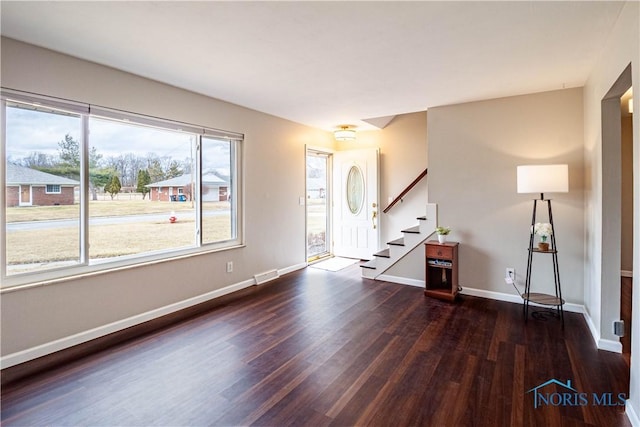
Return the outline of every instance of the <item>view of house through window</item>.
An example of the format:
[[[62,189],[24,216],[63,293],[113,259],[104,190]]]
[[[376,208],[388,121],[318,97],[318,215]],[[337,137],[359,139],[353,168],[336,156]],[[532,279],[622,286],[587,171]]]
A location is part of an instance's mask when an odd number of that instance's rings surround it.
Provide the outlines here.
[[[209,246],[224,248],[239,243],[237,181],[240,136],[208,136],[203,128],[151,125],[131,115],[131,120],[75,113],[27,102],[5,101],[5,168],[6,206],[2,225],[5,229],[3,277],[67,268],[80,265],[94,265],[168,253],[177,250]],[[87,142],[81,137],[89,134]],[[86,222],[86,233],[81,233]]]
[[[236,157],[234,146],[230,141],[203,137],[201,146],[202,156],[202,180],[201,184],[202,216],[202,242],[207,243],[230,240],[236,235],[236,225],[235,220],[237,208],[234,197],[234,184],[231,173]]]
[[[80,115],[55,110],[11,103],[6,104],[5,148],[6,156],[5,179],[6,200],[5,227],[7,275],[79,264],[81,258],[80,243],[80,208],[78,196],[80,181],[80,167],[79,158],[69,141],[78,141],[82,132],[82,121]]]
[[[89,256],[91,260],[117,257],[184,247],[191,247],[196,244],[195,207],[192,196],[195,179],[195,135],[91,117],[90,121],[89,182],[90,195],[89,210]],[[186,197],[179,197],[179,189],[184,189]],[[177,218],[174,222],[169,221],[171,217]]]

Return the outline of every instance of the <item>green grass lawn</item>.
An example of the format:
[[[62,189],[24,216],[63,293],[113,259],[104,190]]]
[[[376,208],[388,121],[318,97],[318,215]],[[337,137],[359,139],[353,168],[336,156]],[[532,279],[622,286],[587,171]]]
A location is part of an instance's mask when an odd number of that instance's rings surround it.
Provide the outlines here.
[[[186,212],[195,210],[190,202],[165,202],[161,201],[116,199],[114,200],[106,200],[90,201],[89,206],[89,217],[96,217],[148,214],[175,212]],[[11,207],[6,209],[6,223],[32,221],[41,221],[79,218],[80,208],[78,204],[72,205]],[[202,210],[220,210],[229,209],[229,202],[205,202]]]
[[[123,198],[92,201],[88,204],[90,218],[152,214],[166,214],[166,220],[159,220],[122,224],[91,225],[89,231],[89,259],[101,259],[195,246],[195,219],[194,208],[190,202],[165,202],[136,199]],[[14,231],[6,233],[7,245],[7,261],[13,272],[22,271],[33,271],[48,268],[47,263],[56,262],[78,262],[80,250],[79,227],[71,227],[34,230]],[[79,218],[79,205],[59,206],[10,207],[6,209],[7,223],[47,221]],[[326,226],[326,199],[308,199],[308,241],[310,245],[324,245]],[[231,238],[231,221],[229,215],[203,217],[203,242],[227,240]],[[230,210],[230,202],[205,202],[202,210],[209,211]],[[170,212],[174,212],[179,220],[175,223],[169,223]]]
[[[327,241],[327,201],[324,197],[317,199],[307,199],[307,242],[308,256],[312,257],[328,250]]]
[[[116,216],[167,213],[167,220],[153,220],[132,223],[89,225],[89,259],[100,259],[195,246],[195,218],[194,209],[189,202],[160,202],[144,200],[91,201],[89,209],[92,217]],[[32,271],[49,268],[45,263],[68,261],[78,261],[80,250],[79,227],[71,227],[12,231],[6,233],[7,245],[7,262],[12,268],[11,272]],[[76,206],[25,207],[7,208],[7,222],[33,222],[66,219],[78,219],[80,209]],[[203,218],[203,241],[209,242],[231,239],[231,223],[230,214]],[[207,202],[202,206],[206,211],[230,210],[229,202]],[[175,223],[169,223],[169,214],[174,211],[179,220]]]

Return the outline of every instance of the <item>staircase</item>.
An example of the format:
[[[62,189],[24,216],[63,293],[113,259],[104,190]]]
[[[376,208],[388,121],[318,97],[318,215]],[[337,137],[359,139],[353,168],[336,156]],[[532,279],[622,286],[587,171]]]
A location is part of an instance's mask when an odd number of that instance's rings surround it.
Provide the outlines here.
[[[387,242],[388,247],[374,254],[374,258],[366,263],[362,264],[362,276],[367,278],[374,279],[383,274],[410,252],[433,234],[437,225],[437,204],[427,204],[426,209],[426,215],[418,218],[418,225],[402,230],[403,237]]]

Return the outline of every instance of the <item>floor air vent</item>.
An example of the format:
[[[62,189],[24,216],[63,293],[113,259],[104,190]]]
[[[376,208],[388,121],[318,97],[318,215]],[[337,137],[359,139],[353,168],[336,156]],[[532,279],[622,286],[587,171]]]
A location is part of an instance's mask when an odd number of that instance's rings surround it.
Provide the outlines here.
[[[279,274],[277,270],[272,270],[257,274],[254,277],[256,284],[259,285],[279,277]]]

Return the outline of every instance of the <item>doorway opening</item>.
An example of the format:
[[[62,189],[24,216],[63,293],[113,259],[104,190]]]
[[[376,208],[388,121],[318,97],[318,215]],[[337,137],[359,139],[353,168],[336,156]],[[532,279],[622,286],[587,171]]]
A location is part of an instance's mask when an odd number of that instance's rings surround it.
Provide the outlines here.
[[[378,226],[379,174],[379,150],[375,148],[356,149],[333,152],[307,148],[306,153],[306,240],[307,263],[313,262],[321,258],[333,256],[361,260],[369,260],[378,251],[380,230]]]
[[[633,88],[629,88],[620,99],[621,123],[621,244],[621,285],[620,316],[625,325],[625,334],[621,339],[622,351],[628,364],[630,363],[631,343],[632,300],[633,245],[634,227],[633,221],[634,215],[633,196],[634,194],[633,173],[634,152],[633,147],[633,111],[632,107],[633,97]]]
[[[634,304],[630,292],[631,288],[625,289],[627,281],[623,267],[627,257],[633,258],[633,243],[628,245],[627,236],[633,242],[633,223],[630,228],[624,224],[627,215],[633,216],[633,200],[635,196],[632,184],[633,179],[631,171],[622,172],[630,160],[633,169],[633,147],[626,147],[625,139],[633,140],[632,120],[627,118],[629,102],[624,103],[632,86],[631,65],[630,63],[614,83],[601,102],[602,144],[601,156],[602,160],[602,204],[601,221],[602,225],[601,246],[601,318],[600,331],[603,339],[613,341],[618,338],[610,326],[617,320],[624,320],[624,334],[619,339],[621,352],[630,360],[630,344],[631,309]],[[631,212],[627,207],[628,190],[627,186],[631,186]]]
[[[331,229],[330,200],[331,154],[319,151],[307,149],[306,156],[306,206],[307,262],[311,262],[331,255]]]

